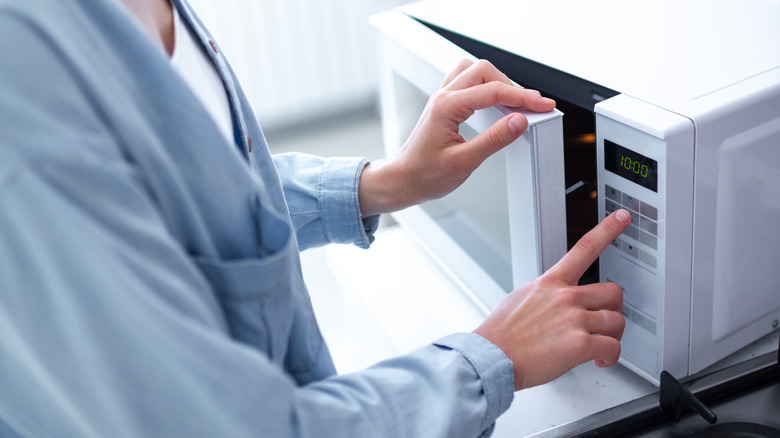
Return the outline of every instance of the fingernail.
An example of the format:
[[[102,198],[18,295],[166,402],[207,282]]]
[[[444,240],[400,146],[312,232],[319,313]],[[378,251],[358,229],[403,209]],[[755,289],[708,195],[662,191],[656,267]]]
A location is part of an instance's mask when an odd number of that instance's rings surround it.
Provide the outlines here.
[[[616,218],[621,222],[625,224],[626,224],[630,223],[631,219],[631,215],[626,210],[622,209],[621,209],[616,212]]]
[[[522,117],[518,115],[513,115],[508,121],[508,125],[510,129],[514,135],[519,135],[524,132],[526,128],[526,124]]]

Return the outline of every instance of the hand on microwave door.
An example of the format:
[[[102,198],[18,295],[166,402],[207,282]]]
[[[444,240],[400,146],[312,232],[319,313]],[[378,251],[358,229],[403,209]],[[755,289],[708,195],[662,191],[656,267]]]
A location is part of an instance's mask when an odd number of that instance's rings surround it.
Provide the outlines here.
[[[499,347],[513,363],[516,391],[549,382],[582,363],[593,360],[599,368],[616,364],[621,351],[620,342],[626,321],[622,315],[622,290],[616,283],[605,283],[577,286],[579,278],[608,245],[629,226],[631,216],[624,210],[618,210],[606,218],[586,235],[554,266],[541,276],[508,295],[475,331]]]
[[[360,177],[359,201],[363,217],[394,211],[448,194],[462,184],[485,159],[511,143],[526,131],[528,123],[524,115],[515,113],[506,116],[468,142],[459,134],[459,125],[467,120],[476,110],[500,104],[515,107],[523,107],[531,111],[546,112],[554,109],[556,103],[551,99],[545,98],[537,91],[526,89],[513,84],[507,77],[488,62],[463,60],[445,79],[442,86],[429,100],[414,130],[397,156],[391,159],[372,162],[365,167]]]

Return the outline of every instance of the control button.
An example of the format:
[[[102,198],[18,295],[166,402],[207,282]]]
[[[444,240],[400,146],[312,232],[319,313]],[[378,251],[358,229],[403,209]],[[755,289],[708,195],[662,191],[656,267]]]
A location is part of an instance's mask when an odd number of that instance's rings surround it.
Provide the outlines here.
[[[622,240],[621,241],[618,237],[611,242],[611,244],[619,249],[621,248]]]
[[[639,219],[640,217],[638,213],[628,210],[629,214],[630,212],[631,219],[631,223],[633,224],[637,224],[639,223]]]
[[[658,235],[657,223],[648,219],[644,217],[641,217],[640,224],[640,228],[656,236]]]
[[[629,227],[624,231],[623,235],[624,235],[633,239],[637,241],[639,241],[639,228],[633,225],[629,225]]]
[[[609,200],[605,200],[605,210],[607,215],[608,215],[616,211],[620,208],[620,206],[614,202]]]
[[[657,261],[656,257],[644,251],[641,251],[640,260],[650,266],[654,268],[657,268]]]
[[[637,259],[639,259],[640,253],[639,249],[636,245],[623,241],[622,244],[622,248],[623,252]]]
[[[644,202],[640,202],[640,213],[650,218],[651,219],[656,220],[658,219],[658,215],[657,208]]]
[[[623,192],[622,200],[622,204],[626,207],[630,209],[638,212],[639,210],[639,200],[624,193]]]
[[[622,193],[614,188],[608,185],[605,185],[605,194],[608,199],[611,199],[618,202],[621,202],[621,199]]]
[[[643,312],[633,309],[632,308],[631,315],[631,319],[639,326],[643,328],[652,334],[656,334],[657,327],[655,321],[649,315],[645,315]]]
[[[644,231],[641,231],[640,234],[639,239],[640,243],[641,243],[653,249],[653,250],[657,250],[657,237],[654,236]]]

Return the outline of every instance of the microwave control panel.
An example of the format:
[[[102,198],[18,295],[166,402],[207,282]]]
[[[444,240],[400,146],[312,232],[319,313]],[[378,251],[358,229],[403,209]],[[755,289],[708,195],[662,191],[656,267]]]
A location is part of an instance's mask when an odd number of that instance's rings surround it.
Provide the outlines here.
[[[613,241],[600,257],[600,280],[620,284],[624,294],[623,314],[626,320],[626,326],[621,343],[621,363],[649,380],[656,382],[662,370],[668,368],[664,361],[664,329],[665,220],[665,145],[663,141],[631,127],[610,120],[598,126],[597,150],[599,215],[601,220],[618,209],[626,209],[631,215],[631,223],[625,232]]]
[[[663,279],[664,263],[663,203],[658,193],[658,160],[624,146],[605,138],[599,148],[599,152],[605,160],[604,166],[599,169],[599,210],[602,219],[622,207],[631,214],[631,223],[625,232],[614,240],[602,255],[600,262],[600,281],[611,281],[620,285],[624,293],[623,313],[626,320],[626,327],[622,341],[621,362],[648,378],[654,379],[661,373],[663,346]]]
[[[657,385],[662,370],[680,378],[690,375],[691,311],[692,207],[693,127],[690,119],[624,95],[617,95],[596,105],[596,140],[599,214],[602,219],[621,207],[631,213],[632,221],[628,229],[608,246],[599,258],[600,280],[616,282],[623,290],[626,326],[621,343],[620,363]]]

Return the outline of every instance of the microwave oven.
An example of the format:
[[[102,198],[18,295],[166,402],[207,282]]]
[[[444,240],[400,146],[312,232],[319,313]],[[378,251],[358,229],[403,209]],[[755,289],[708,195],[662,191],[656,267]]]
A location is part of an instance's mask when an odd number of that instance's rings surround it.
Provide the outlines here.
[[[529,131],[472,176],[479,181],[437,202],[399,212],[395,219],[417,234],[427,249],[487,312],[510,290],[520,286],[553,265],[582,234],[615,209],[624,208],[632,214],[632,226],[609,246],[582,282],[613,281],[623,287],[625,325],[620,363],[655,384],[664,369],[680,379],[700,373],[718,361],[778,329],[780,315],[780,181],[780,2],[765,0],[736,2],[684,1],[622,2],[618,0],[480,1],[430,0],[410,4],[371,18],[378,35],[382,113],[386,149],[390,155],[400,148],[429,96],[435,92],[447,72],[462,58],[489,60],[516,82],[557,99],[559,109],[550,114],[529,114]],[[462,129],[464,137],[483,130],[510,109],[498,107],[477,111]]]

